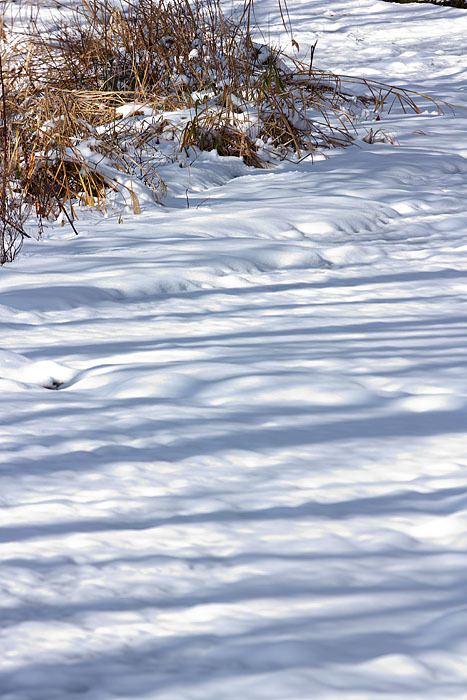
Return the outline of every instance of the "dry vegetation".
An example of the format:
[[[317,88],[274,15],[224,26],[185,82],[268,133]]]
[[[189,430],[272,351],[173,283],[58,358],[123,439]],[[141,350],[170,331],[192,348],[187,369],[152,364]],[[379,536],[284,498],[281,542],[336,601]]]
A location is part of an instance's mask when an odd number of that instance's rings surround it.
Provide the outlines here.
[[[225,18],[215,0],[85,0],[77,8],[64,10],[52,27],[45,27],[33,13],[21,35],[4,21],[1,42],[1,97],[2,143],[0,231],[0,264],[13,259],[21,246],[26,218],[36,217],[40,234],[42,220],[63,218],[73,226],[79,205],[95,206],[104,211],[120,202],[139,213],[141,192],[158,199],[165,190],[157,166],[192,150],[217,150],[220,155],[238,156],[251,166],[268,167],[278,158],[298,159],[324,149],[349,144],[361,109],[389,110],[396,104],[406,110],[419,111],[412,92],[382,84],[328,73],[284,54],[280,49],[257,43],[253,0],[245,0],[243,12],[235,18]]]

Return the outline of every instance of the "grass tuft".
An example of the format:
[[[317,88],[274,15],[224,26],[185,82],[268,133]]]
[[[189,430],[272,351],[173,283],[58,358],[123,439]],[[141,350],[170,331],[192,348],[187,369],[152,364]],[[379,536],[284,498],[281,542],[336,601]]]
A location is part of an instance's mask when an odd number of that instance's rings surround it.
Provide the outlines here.
[[[94,207],[105,213],[125,207],[137,214],[148,198],[159,202],[166,189],[158,170],[160,163],[175,162],[189,151],[216,150],[220,155],[241,157],[247,165],[262,168],[273,166],[278,159],[299,160],[330,148],[347,146],[354,137],[360,115],[395,109],[419,112],[418,101],[436,101],[408,90],[350,76],[338,76],[315,67],[312,57],[309,64],[255,39],[261,32],[254,25],[254,0],[245,0],[242,14],[235,19],[223,15],[216,0],[85,0],[78,7],[66,8],[54,18],[53,26],[44,24],[33,11],[22,35],[3,18],[0,44],[1,64],[3,157],[0,186],[4,195],[0,211],[2,263],[14,258],[22,243],[26,217],[36,216],[40,233],[42,221],[65,217],[73,226],[81,207]],[[284,27],[290,28],[290,20],[284,0],[279,0]]]

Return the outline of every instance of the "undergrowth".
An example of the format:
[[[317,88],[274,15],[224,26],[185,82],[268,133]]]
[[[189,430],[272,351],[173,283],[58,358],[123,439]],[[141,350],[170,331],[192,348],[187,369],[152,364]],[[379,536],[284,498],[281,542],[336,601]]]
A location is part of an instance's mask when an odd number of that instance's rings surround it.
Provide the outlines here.
[[[261,34],[254,21],[254,0],[245,0],[242,12],[234,18],[224,16],[215,0],[86,0],[77,7],[67,8],[54,17],[53,26],[44,24],[39,12],[32,12],[22,34],[9,24],[5,11],[0,38],[3,156],[1,168],[0,263],[13,259],[26,235],[25,222],[35,220],[40,234],[42,221],[62,219],[74,226],[80,206],[92,206],[104,212],[128,207],[136,214],[147,199],[159,201],[166,189],[158,171],[160,165],[201,150],[216,150],[220,155],[241,157],[248,166],[271,167],[278,158],[295,160],[352,142],[361,110],[379,112],[397,107],[418,113],[417,99],[425,97],[401,88],[349,76],[339,76],[315,67],[312,58],[306,63],[256,39]],[[284,23],[288,26],[285,0],[279,0]],[[300,48],[291,36],[294,49]]]

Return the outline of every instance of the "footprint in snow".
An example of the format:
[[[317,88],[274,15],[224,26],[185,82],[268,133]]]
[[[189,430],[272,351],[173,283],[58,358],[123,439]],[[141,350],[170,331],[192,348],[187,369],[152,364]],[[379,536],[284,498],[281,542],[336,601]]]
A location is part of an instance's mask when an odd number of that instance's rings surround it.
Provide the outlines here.
[[[24,384],[37,385],[48,389],[55,390],[71,381],[76,372],[70,368],[52,361],[47,360],[43,361],[33,361],[23,355],[10,351],[4,350],[0,350],[0,378]]]

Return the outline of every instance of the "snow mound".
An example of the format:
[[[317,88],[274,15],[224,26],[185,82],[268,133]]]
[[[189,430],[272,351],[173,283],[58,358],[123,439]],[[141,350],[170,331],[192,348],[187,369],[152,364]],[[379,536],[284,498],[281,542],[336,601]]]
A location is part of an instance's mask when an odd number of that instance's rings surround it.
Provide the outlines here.
[[[65,366],[50,360],[32,361],[23,355],[13,352],[5,350],[0,350],[0,378],[24,384],[38,385],[48,389],[57,389],[71,380],[75,374],[73,370]]]

